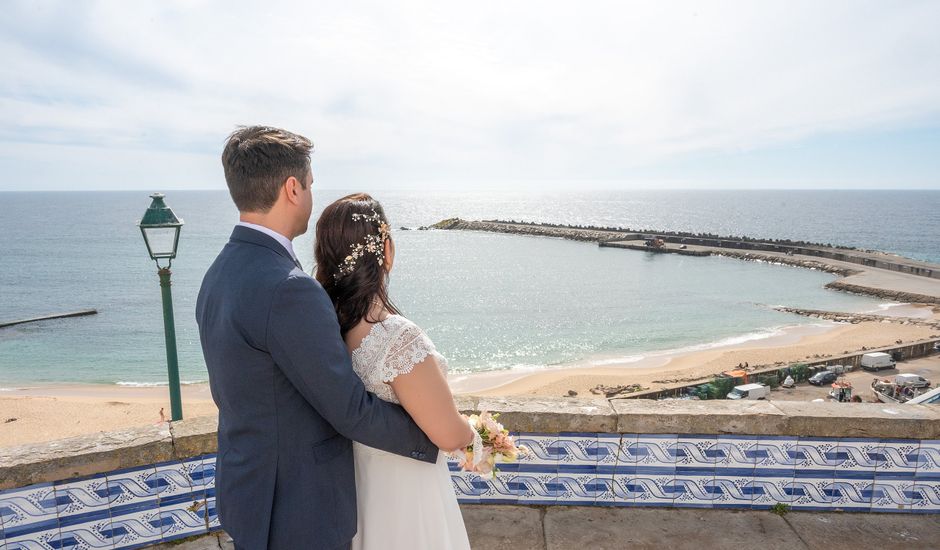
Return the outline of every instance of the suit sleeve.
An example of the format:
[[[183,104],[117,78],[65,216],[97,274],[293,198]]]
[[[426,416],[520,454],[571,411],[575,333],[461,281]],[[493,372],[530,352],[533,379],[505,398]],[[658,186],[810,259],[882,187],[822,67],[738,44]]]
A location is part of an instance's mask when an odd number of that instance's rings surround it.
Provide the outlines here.
[[[436,462],[439,451],[400,406],[383,401],[367,391],[352,368],[350,356],[342,339],[334,308],[326,293],[312,278],[291,276],[276,289],[269,316],[266,337],[270,353],[278,366],[299,392],[338,432],[351,439],[372,447],[430,463]]]

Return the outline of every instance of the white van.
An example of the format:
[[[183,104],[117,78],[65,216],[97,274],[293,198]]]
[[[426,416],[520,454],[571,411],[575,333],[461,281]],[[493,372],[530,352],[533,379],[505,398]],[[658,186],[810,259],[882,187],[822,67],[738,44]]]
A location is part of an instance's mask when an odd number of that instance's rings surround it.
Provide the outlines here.
[[[896,367],[895,362],[888,353],[880,352],[875,352],[873,353],[867,353],[862,356],[860,364],[861,368],[865,370],[876,371],[883,369],[891,369]]]
[[[737,386],[726,396],[729,399],[744,399],[751,400],[764,399],[770,392],[770,388],[765,385],[757,383],[749,384]]]
[[[926,388],[930,386],[930,381],[918,375],[909,373],[903,373],[895,376],[895,383],[899,386],[917,388]]]

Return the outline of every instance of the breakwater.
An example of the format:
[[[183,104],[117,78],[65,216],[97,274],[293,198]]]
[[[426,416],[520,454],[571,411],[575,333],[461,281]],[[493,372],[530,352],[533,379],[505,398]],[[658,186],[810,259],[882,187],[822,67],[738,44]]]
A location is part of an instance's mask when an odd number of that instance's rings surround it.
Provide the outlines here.
[[[71,312],[48,315],[30,318],[10,321],[0,322],[0,328],[8,327],[23,324],[48,320],[67,318],[93,315],[97,314],[97,310],[93,309],[86,310],[83,310]]]
[[[755,261],[818,270],[838,275],[843,278],[825,285],[831,289],[909,303],[940,304],[940,265],[915,260],[883,252],[784,240],[760,240],[746,237],[734,238],[702,234],[675,232],[641,232],[617,228],[584,227],[499,221],[473,221],[451,218],[432,225],[429,229],[482,231],[518,235],[539,236],[598,243],[598,246],[694,256],[721,256],[747,261]],[[660,247],[645,246],[645,240],[654,237],[661,238],[664,244]]]
[[[612,229],[579,228],[567,226],[557,226],[545,224],[531,224],[510,222],[488,221],[470,221],[457,218],[451,218],[439,222],[429,227],[430,229],[449,230],[468,230],[523,235],[563,238],[568,240],[600,242],[612,239],[623,239],[631,234],[620,230]],[[640,238],[640,234],[634,234],[636,238]]]
[[[773,308],[778,311],[796,314],[807,317],[842,323],[849,323],[856,324],[864,322],[874,322],[931,327],[938,330],[938,335],[931,336],[940,339],[940,320],[909,317],[877,315],[878,314],[862,313],[839,312],[782,306]]]

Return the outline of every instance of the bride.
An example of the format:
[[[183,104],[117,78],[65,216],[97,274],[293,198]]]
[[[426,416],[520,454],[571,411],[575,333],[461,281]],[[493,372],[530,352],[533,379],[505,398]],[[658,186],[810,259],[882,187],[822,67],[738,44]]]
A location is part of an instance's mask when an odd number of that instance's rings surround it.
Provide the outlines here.
[[[394,264],[394,247],[388,223],[381,205],[368,194],[360,193],[341,198],[327,207],[317,222],[315,247],[316,277],[331,298],[336,310],[342,334],[352,356],[352,366],[369,391],[384,400],[401,404],[418,425],[441,450],[449,452],[468,447],[474,439],[474,432],[456,407],[445,377],[447,364],[425,333],[416,325],[401,315],[390,300],[387,291],[388,278]],[[352,549],[469,549],[469,542],[453,488],[445,457],[441,452],[436,464],[425,463],[354,443],[358,512],[358,532],[352,542]]]

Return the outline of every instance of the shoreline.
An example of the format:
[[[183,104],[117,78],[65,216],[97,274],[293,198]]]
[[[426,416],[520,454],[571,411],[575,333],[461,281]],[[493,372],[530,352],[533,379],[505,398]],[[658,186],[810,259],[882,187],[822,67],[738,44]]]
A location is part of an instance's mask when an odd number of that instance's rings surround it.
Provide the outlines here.
[[[940,335],[940,330],[934,328],[876,322],[866,322],[855,324],[832,323],[821,332],[799,334],[789,333],[777,339],[766,339],[741,345],[671,354],[644,365],[638,362],[596,366],[582,363],[545,371],[524,373],[499,380],[491,377],[492,384],[467,387],[474,396],[566,396],[572,390],[578,397],[605,398],[590,392],[593,387],[638,384],[644,388],[654,390],[700,381],[704,383],[721,372],[736,369],[739,364],[748,363],[752,368],[764,366],[768,367],[808,360],[816,360],[851,352],[890,346],[898,340],[910,342],[926,339]]]
[[[513,369],[451,376],[449,381],[454,394],[485,395],[499,395],[500,390],[509,387],[520,380],[550,378],[560,375],[628,375],[661,372],[674,361],[687,357],[712,353],[766,347],[779,348],[798,343],[803,339],[825,334],[840,327],[837,323],[825,321],[806,325],[789,325],[776,328],[767,336],[736,342],[721,344],[722,341],[629,355],[599,354],[568,363],[558,365],[520,369]],[[737,339],[733,337],[721,341]]]
[[[595,355],[567,364],[524,371],[502,371],[472,374],[453,374],[449,378],[454,395],[501,396],[566,396],[572,390],[581,398],[605,399],[604,395],[593,395],[590,390],[598,385],[609,386],[638,384],[645,388],[656,389],[707,379],[747,361],[751,366],[781,364],[891,345],[898,340],[910,342],[940,335],[940,327],[908,322],[917,319],[940,323],[940,308],[915,304],[887,304],[877,312],[884,317],[898,317],[897,321],[886,320],[843,323],[824,321],[783,327],[767,337],[718,345],[714,342],[677,349],[646,353],[643,357],[616,355]],[[161,423],[161,407],[165,418],[169,417],[169,397],[166,385],[141,387],[112,384],[63,384],[47,383],[0,391],[0,447],[54,440],[73,436]],[[181,386],[184,418],[217,414],[207,382]]]
[[[607,368],[628,369],[632,372],[665,366],[674,359],[700,353],[757,348],[779,348],[801,343],[803,338],[821,335],[845,325],[825,320],[809,323],[784,325],[759,329],[713,341],[660,350],[640,351],[627,355],[620,353],[597,353],[568,363],[489,371],[449,374],[448,380],[455,394],[468,394],[473,389],[488,391],[504,385],[509,381],[535,374],[569,370],[576,371]],[[8,387],[0,387],[0,397],[89,397],[102,398],[109,397],[146,402],[162,399],[167,392],[167,382],[119,382],[26,382]],[[924,304],[886,303],[877,309],[861,311],[854,314],[872,314],[888,317],[902,317],[928,320],[934,317],[932,306]],[[181,381],[181,393],[184,398],[200,401],[212,401],[207,381]],[[487,378],[496,382],[481,386]],[[940,321],[940,313],[935,316]]]

